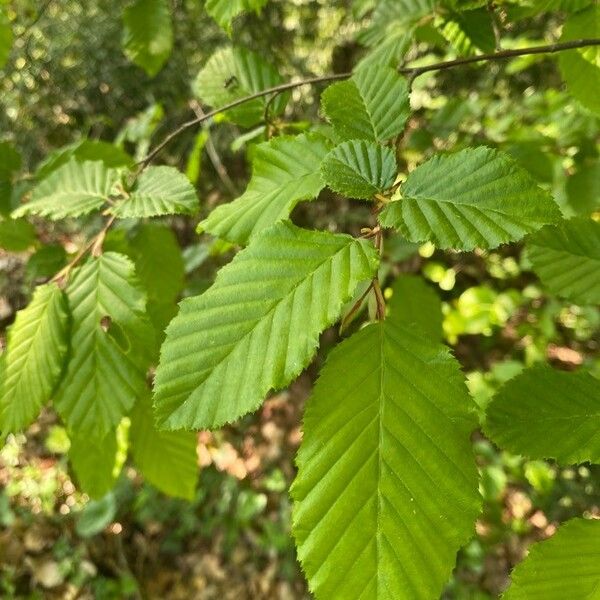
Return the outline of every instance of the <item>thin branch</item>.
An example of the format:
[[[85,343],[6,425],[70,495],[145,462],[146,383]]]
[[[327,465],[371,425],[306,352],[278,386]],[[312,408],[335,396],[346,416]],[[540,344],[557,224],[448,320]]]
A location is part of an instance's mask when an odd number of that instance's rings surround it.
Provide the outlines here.
[[[407,67],[398,69],[399,73],[413,78],[428,72],[453,68],[473,63],[504,60],[521,56],[540,54],[550,54],[580,48],[600,45],[600,38],[589,38],[519,49],[514,49],[445,61],[419,67]],[[284,83],[252,94],[239,99],[204,114],[204,116],[195,118],[184,123],[178,128],[165,137],[150,153],[139,162],[140,170],[146,167],[163,148],[182,133],[212,117],[256,99],[290,90],[303,86],[312,85],[347,79],[352,76],[351,72],[332,74]]]

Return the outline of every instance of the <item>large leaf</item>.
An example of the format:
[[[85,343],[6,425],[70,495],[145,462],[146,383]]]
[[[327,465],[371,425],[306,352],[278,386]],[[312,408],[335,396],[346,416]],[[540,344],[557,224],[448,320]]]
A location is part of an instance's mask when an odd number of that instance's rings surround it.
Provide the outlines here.
[[[282,80],[276,69],[265,61],[260,55],[242,48],[233,48],[229,46],[214,53],[199,73],[193,85],[193,91],[200,100],[216,108],[220,107],[244,97],[280,84]],[[249,127],[263,120],[268,99],[263,97],[245,103],[241,106],[227,111],[226,115],[233,121],[243,126]],[[280,94],[271,104],[270,109],[274,115],[281,113],[287,104],[288,94]]]
[[[541,365],[527,370],[505,384],[488,407],[486,431],[499,446],[512,452],[536,459],[555,459],[564,464],[584,462],[600,462],[600,382],[586,372],[568,373],[555,370],[547,365]]]
[[[264,231],[230,263],[220,270],[213,286],[202,295],[184,300],[180,305],[180,312],[168,327],[155,380],[155,409],[159,424],[166,429],[214,428],[256,409],[270,390],[283,388],[308,364],[317,347],[319,334],[338,319],[343,304],[350,299],[357,284],[373,275],[378,263],[376,251],[370,243],[347,236],[304,230],[283,221]]]
[[[429,335],[431,339],[437,341],[442,339],[443,332],[442,327],[442,306],[440,298],[431,287],[427,285],[422,277],[411,275],[402,275],[396,279],[391,288],[392,296],[388,303],[388,309],[391,316],[394,320],[408,324],[414,324]]]
[[[199,226],[199,230],[203,230],[234,243],[246,244],[253,235],[271,225],[288,217],[296,204],[301,200],[311,199],[317,196],[324,185],[320,173],[321,161],[330,149],[330,144],[327,139],[318,134],[303,134],[295,137],[282,136],[255,147],[252,154],[253,170],[252,178],[245,193],[239,198],[230,203],[217,207]]]
[[[572,519],[560,527],[551,538],[533,545],[527,558],[517,565],[511,575],[512,583],[507,592],[502,596],[502,600],[600,600],[600,520]]]
[[[199,205],[197,196],[193,186],[185,175],[173,167],[163,166],[149,167],[141,173],[133,189],[128,192],[128,197],[111,208],[111,213],[121,218],[133,217],[138,218],[150,217],[171,214],[193,214],[198,211]]]
[[[158,431],[154,423],[150,398],[149,395],[138,401],[131,415],[131,426],[130,435],[132,455],[135,463],[146,480],[162,491],[170,495],[184,498],[189,500],[193,499],[198,478],[197,441],[195,433],[184,431]]]
[[[553,227],[546,227],[528,240],[528,255],[534,270],[544,285],[550,292],[582,304],[600,304],[600,223],[586,219],[574,219]]]
[[[316,599],[336,600],[371,599],[407,600],[438,598],[454,567],[456,552],[472,536],[479,508],[478,479],[469,436],[476,425],[459,366],[444,346],[430,341],[417,330],[403,326],[392,319],[370,325],[331,351],[305,412],[303,438],[297,460],[299,471],[291,491],[294,499],[293,530],[300,560]]]
[[[336,147],[325,157],[321,166],[321,173],[324,181],[332,190],[353,198],[370,199],[376,193],[385,191],[393,185],[396,175],[396,161],[394,153],[390,148],[379,145],[375,143],[362,140],[352,140],[343,143]]]
[[[79,162],[73,158],[56,170],[33,189],[30,201],[13,211],[13,216],[18,217],[30,214],[45,216],[55,220],[83,215],[100,208],[106,203],[119,179],[119,171],[112,169],[108,169],[101,161],[91,161]]]
[[[367,68],[361,68],[349,80],[333,84],[322,95],[322,109],[333,126],[335,133],[343,140],[363,139],[381,143],[400,134],[409,115],[408,88],[406,80],[393,69],[386,66],[371,66]]]
[[[66,290],[72,318],[71,354],[66,371],[55,396],[55,406],[71,430],[82,436],[103,437],[121,421],[144,391],[146,370],[153,341],[151,327],[145,315],[146,298],[140,287],[130,260],[120,254],[109,252],[91,260],[74,272]]]
[[[267,3],[267,0],[207,0],[206,5],[206,11],[226,32],[231,32],[232,21],[243,12],[253,10],[257,12]]]
[[[123,16],[124,31],[122,43],[125,53],[131,61],[141,67],[152,77],[158,73],[170,55],[173,44],[173,32],[170,11],[170,4],[168,0],[136,0],[134,3],[124,9]]]
[[[18,312],[14,324],[9,328],[7,350],[2,356],[0,371],[0,433],[13,432],[24,429],[34,420],[44,403],[48,401],[60,375],[68,345],[68,319],[67,306],[63,293],[56,284],[51,283],[37,287],[31,301],[26,308]]]
[[[412,242],[431,241],[441,248],[452,248],[470,250],[476,247],[492,248],[506,242],[519,240],[525,235],[560,219],[560,212],[552,197],[538,186],[531,176],[506,154],[484,147],[466,149],[450,155],[437,155],[411,172],[392,202],[382,211],[380,220],[383,226],[397,228]]]
[[[567,84],[569,90],[582,105],[600,115],[600,97],[597,91],[600,87],[600,51],[596,45],[588,48],[565,51],[560,53],[559,62],[562,75]],[[600,6],[596,4],[587,9],[572,15],[567,21],[563,29],[561,41],[566,41],[587,38],[600,38]]]

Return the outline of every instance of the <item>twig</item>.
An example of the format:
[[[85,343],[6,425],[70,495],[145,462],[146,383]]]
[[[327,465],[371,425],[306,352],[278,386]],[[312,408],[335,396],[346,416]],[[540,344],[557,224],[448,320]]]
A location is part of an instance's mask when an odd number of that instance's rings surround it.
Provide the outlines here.
[[[419,67],[405,67],[398,69],[398,73],[406,75],[411,79],[427,72],[442,70],[479,62],[504,60],[516,57],[528,55],[553,53],[580,48],[600,45],[600,38],[589,38],[519,49],[514,49],[445,61]],[[333,74],[284,83],[252,94],[236,100],[204,114],[204,116],[195,118],[184,123],[178,128],[169,134],[145,157],[137,163],[141,170],[147,166],[161,150],[182,133],[212,117],[253,100],[273,94],[278,94],[282,92],[303,86],[312,85],[347,79],[353,75],[350,71],[345,73]]]

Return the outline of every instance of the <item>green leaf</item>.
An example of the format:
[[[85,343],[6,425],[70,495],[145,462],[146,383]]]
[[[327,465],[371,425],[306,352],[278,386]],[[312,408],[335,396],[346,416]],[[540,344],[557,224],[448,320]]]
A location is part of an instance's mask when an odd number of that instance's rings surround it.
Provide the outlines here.
[[[144,391],[146,371],[153,344],[153,334],[145,314],[146,298],[135,275],[132,262],[120,254],[108,252],[90,261],[75,271],[66,289],[72,320],[71,353],[66,372],[55,395],[56,409],[72,431],[76,431],[78,435],[100,438],[108,434],[130,410]]]
[[[490,53],[494,51],[496,44],[495,36],[489,11],[485,8],[462,12],[451,12],[445,16],[436,18],[436,26],[447,41],[451,43],[459,54],[465,55],[476,54],[476,48],[485,53]]]
[[[150,396],[139,399],[131,415],[131,428],[130,433],[132,454],[135,463],[146,480],[167,494],[191,500],[193,499],[198,479],[197,439],[195,433],[184,431],[158,431],[154,424]]]
[[[0,384],[0,431],[5,433],[18,431],[27,427],[37,416],[43,404],[49,400],[60,375],[68,347],[68,317],[67,306],[63,293],[56,284],[50,283],[37,287],[29,305],[18,312],[14,324],[9,328],[7,349],[2,356]]]
[[[234,19],[243,12],[253,10],[258,13],[263,6],[267,3],[267,0],[207,0],[206,5],[206,11],[219,25],[223,29],[231,34],[231,26]]]
[[[600,596],[600,520],[572,519],[561,526],[550,539],[535,544],[531,547],[528,557],[516,566],[511,575],[512,584],[502,597],[503,600],[598,600]]]
[[[392,295],[388,303],[389,318],[400,324],[415,324],[434,341],[441,341],[443,335],[442,324],[442,309],[441,300],[432,288],[426,284],[422,277],[411,275],[400,275],[391,287]]]
[[[115,185],[119,180],[119,171],[112,169],[107,169],[101,161],[78,162],[73,158],[56,170],[33,189],[30,201],[13,211],[13,216],[19,217],[31,214],[49,217],[54,220],[58,220],[68,217],[78,217],[100,208],[107,202]]]
[[[122,44],[125,53],[130,60],[145,70],[150,77],[154,77],[161,69],[171,53],[173,42],[173,33],[169,0],[136,0],[133,4],[125,8],[123,12],[123,21],[124,27]]]
[[[588,461],[600,463],[600,381],[585,372],[570,373],[558,371],[547,365],[539,365],[525,371],[505,384],[488,407],[486,431],[501,448],[535,459],[555,459],[564,465]]]
[[[24,219],[15,219],[9,218],[5,220],[0,220],[0,248],[13,252],[21,252],[26,250],[35,244],[37,240],[35,227]]]
[[[572,210],[574,215],[588,215],[593,212],[600,210],[600,161],[597,161],[581,166],[579,170],[567,179],[566,190],[569,208]]]
[[[38,165],[35,173],[35,177],[38,182],[44,179],[57,169],[68,162],[73,158],[79,162],[92,161],[101,161],[106,168],[133,167],[133,159],[124,150],[113,144],[98,140],[86,140],[67,145],[52,152]]]
[[[61,244],[48,244],[42,246],[34,253],[30,257],[26,266],[26,272],[28,281],[33,282],[37,280],[49,278],[56,274],[60,269],[64,267],[67,261],[67,253]]]
[[[110,430],[103,438],[97,438],[78,433],[70,435],[71,443],[68,455],[80,489],[93,498],[101,498],[113,488],[123,466],[124,458],[119,451],[118,436],[117,430]]]
[[[396,136],[402,132],[410,111],[407,81],[389,66],[373,66],[369,68],[360,69],[349,80],[333,84],[324,91],[322,98],[322,109],[341,140],[362,139],[382,143]]]
[[[6,64],[10,55],[13,42],[13,35],[11,26],[5,13],[3,8],[0,5],[0,69],[2,69]]]
[[[157,422],[166,429],[216,428],[257,408],[268,392],[282,388],[298,375],[311,359],[317,347],[319,334],[338,319],[344,302],[348,301],[358,283],[371,277],[377,268],[378,259],[374,247],[364,240],[357,240],[349,236],[300,229],[288,222],[281,222],[257,235],[250,245],[219,271],[215,283],[202,295],[184,300],[180,305],[180,312],[168,327],[155,380],[155,405]]]
[[[321,162],[332,146],[326,138],[318,134],[303,134],[295,137],[282,136],[256,146],[252,155],[253,171],[252,178],[244,194],[233,202],[217,207],[199,226],[198,231],[203,230],[233,243],[246,244],[252,236],[273,224],[289,217],[292,210],[299,201],[315,198],[323,187],[320,171]]]
[[[275,86],[283,82],[276,69],[265,61],[260,55],[242,48],[225,47],[213,54],[205,66],[199,73],[193,84],[193,92],[201,100],[211,106],[217,108],[249,95]],[[234,122],[245,127],[250,127],[263,120],[268,99],[263,97],[247,102],[241,106],[227,111],[226,116]],[[289,94],[280,94],[271,104],[271,115],[281,114],[285,108]]]
[[[580,218],[564,222],[555,227],[547,227],[529,238],[527,245],[528,255],[534,270],[546,288],[552,293],[582,304],[600,304],[600,223],[586,219]]]
[[[600,51],[597,46],[588,48],[571,50],[559,53],[559,64],[562,75],[571,94],[584,106],[595,113],[600,115],[600,96],[597,92],[600,87]],[[596,4],[587,9],[576,13],[569,17],[563,28],[560,42],[579,39],[600,37],[600,7]]]
[[[103,530],[114,520],[117,510],[117,505],[116,498],[114,493],[108,493],[101,499],[89,502],[77,516],[75,528],[78,536],[85,538],[92,537]]]
[[[383,227],[397,227],[408,240],[415,242],[432,241],[437,247],[470,250],[476,247],[493,248],[505,242],[520,240],[525,235],[561,218],[559,208],[550,195],[539,187],[531,176],[506,154],[484,147],[466,149],[450,155],[437,155],[411,172],[394,199],[381,213],[380,220]]]
[[[294,499],[293,526],[299,557],[316,599],[388,598],[393,599],[438,598],[453,569],[457,551],[472,536],[480,505],[477,473],[469,436],[476,425],[459,365],[444,346],[429,341],[418,332],[389,319],[382,323],[372,324],[339,345],[329,355],[305,412],[303,440],[297,458],[299,472],[291,490]]]
[[[334,191],[353,198],[370,199],[375,193],[382,192],[390,188],[395,180],[397,167],[394,152],[389,148],[374,143],[361,140],[353,140],[342,143],[335,148],[324,158],[321,167],[321,172],[324,182]]]
[[[199,205],[198,199],[193,186],[185,175],[173,167],[163,166],[149,167],[141,173],[133,189],[129,192],[129,196],[110,209],[111,214],[121,218],[141,218],[172,214],[193,214],[198,211]]]
[[[14,172],[18,171],[21,167],[22,160],[21,156],[11,143],[7,142],[0,142],[0,179],[4,179],[11,176]]]
[[[394,67],[399,64],[408,50],[412,41],[412,30],[405,32],[401,30],[399,31],[391,31],[387,37],[380,43],[371,48],[363,58],[359,62],[355,68],[356,71],[365,68],[370,69],[376,66],[381,66]]]

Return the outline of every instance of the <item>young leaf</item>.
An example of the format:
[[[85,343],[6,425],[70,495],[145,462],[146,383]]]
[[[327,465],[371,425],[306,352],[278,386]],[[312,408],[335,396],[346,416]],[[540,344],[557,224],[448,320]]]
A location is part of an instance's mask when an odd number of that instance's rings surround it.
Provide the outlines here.
[[[58,220],[68,217],[78,217],[100,208],[106,203],[119,179],[119,172],[114,169],[107,169],[101,161],[91,161],[79,162],[73,158],[56,170],[33,189],[30,201],[13,211],[13,217],[19,217],[31,214],[49,217],[54,220]]]
[[[361,140],[353,140],[342,143],[332,150],[324,159],[321,166],[321,173],[324,181],[332,190],[353,198],[370,199],[375,193],[382,192],[393,185],[396,175],[396,161],[394,153],[391,149],[374,143]]]
[[[280,84],[282,80],[276,69],[265,61],[260,55],[242,48],[233,48],[228,46],[214,53],[199,73],[193,85],[193,91],[200,100],[216,108],[246,96]],[[250,127],[263,120],[268,98],[258,98],[239,107],[230,110],[225,113],[232,121],[246,127]],[[288,94],[280,94],[271,104],[271,114],[276,115],[282,113],[287,103]]]
[[[546,288],[552,293],[582,304],[600,304],[600,224],[590,219],[574,219],[562,223],[554,227],[547,227],[529,238],[527,245],[528,255],[534,270]]]
[[[499,446],[512,452],[536,459],[555,459],[563,464],[586,462],[600,462],[600,381],[585,372],[570,373],[558,371],[547,365],[540,365],[527,370],[505,384],[488,407],[486,431]]]
[[[407,81],[393,69],[386,66],[372,66],[368,68],[360,69],[349,80],[333,84],[324,91],[322,98],[322,109],[333,126],[335,133],[343,140],[362,139],[382,143],[402,132],[410,111]]]
[[[67,339],[68,319],[67,305],[63,293],[56,284],[50,283],[36,288],[31,301],[27,307],[18,312],[14,324],[9,328],[7,349],[2,356],[2,365],[0,369],[0,433],[15,432],[26,428],[36,417],[44,403],[48,401],[60,375],[68,345]]]
[[[527,558],[517,565],[511,574],[512,584],[502,597],[503,600],[598,600],[600,592],[600,520],[572,519],[561,526],[551,538],[533,545]]]
[[[396,200],[385,207],[380,216],[382,226],[397,228],[412,242],[432,241],[437,247],[470,250],[476,247],[493,248],[505,242],[516,241],[546,224],[558,221],[561,216],[558,206],[549,194],[540,188],[529,174],[506,154],[484,147],[466,149],[450,155],[437,155],[411,172],[397,194]]]
[[[597,46],[581,49],[577,49],[561,52],[559,58],[559,64],[563,78],[567,84],[569,90],[578,101],[584,106],[595,113],[600,115],[600,97],[597,91],[600,87],[600,50]],[[576,13],[569,17],[564,26],[561,41],[600,37],[600,6],[595,4],[585,10]]]
[[[122,44],[125,53],[130,60],[145,70],[150,77],[154,77],[161,69],[171,53],[173,42],[173,34],[169,0],[136,0],[133,4],[125,8],[123,14],[123,21],[124,27]]]
[[[243,12],[253,10],[258,13],[263,6],[267,3],[267,0],[207,0],[206,5],[206,11],[218,24],[223,29],[227,32],[231,33],[232,22],[237,16]]]
[[[332,146],[326,138],[318,134],[303,134],[295,137],[282,136],[256,146],[253,152],[253,174],[247,189],[242,196],[230,203],[217,207],[199,226],[199,231],[203,230],[233,243],[246,244],[252,236],[274,223],[288,218],[292,210],[299,201],[316,197],[324,185],[321,179],[320,166],[323,159]]]
[[[422,277],[411,275],[400,275],[391,287],[392,295],[388,303],[389,319],[401,324],[414,324],[429,335],[431,340],[441,341],[443,335],[442,322],[442,307],[440,299],[433,289],[427,285]]]
[[[458,549],[471,537],[480,506],[477,472],[471,449],[470,434],[476,424],[469,410],[470,402],[458,364],[444,346],[430,341],[418,331],[388,319],[382,323],[372,324],[342,343],[330,353],[305,412],[303,440],[297,458],[299,472],[291,490],[294,499],[293,532],[297,542],[299,558],[316,599],[390,598],[397,599],[438,598],[452,571]]]
[[[158,431],[154,424],[150,397],[141,397],[136,404],[131,415],[131,424],[130,437],[132,454],[135,463],[146,480],[167,494],[189,500],[193,499],[198,478],[197,440],[195,433],[184,431]]]
[[[121,471],[126,455],[126,448],[119,452],[118,430],[112,429],[103,437],[99,439],[81,434],[70,434],[71,444],[68,455],[78,483],[80,488],[92,498],[101,498],[112,489]]]
[[[185,175],[173,167],[163,166],[149,167],[141,173],[133,189],[129,192],[129,196],[115,205],[110,209],[110,213],[120,218],[141,218],[172,214],[193,214],[198,211],[199,205],[197,196],[193,186]]]
[[[281,222],[258,234],[251,244],[220,270],[212,287],[202,295],[184,300],[180,305],[180,312],[168,327],[155,380],[155,413],[159,424],[166,429],[216,428],[257,408],[269,391],[282,388],[298,375],[311,359],[317,347],[319,334],[338,319],[342,306],[351,297],[357,283],[371,277],[377,268],[377,253],[370,243],[347,236],[300,229],[288,222]]]
[[[144,390],[147,365],[153,344],[153,333],[145,314],[146,298],[140,287],[130,260],[120,254],[108,252],[90,261],[75,271],[66,289],[72,320],[71,353],[66,372],[56,393],[54,402],[57,410],[71,430],[82,436],[101,438],[114,428],[133,406]]]

